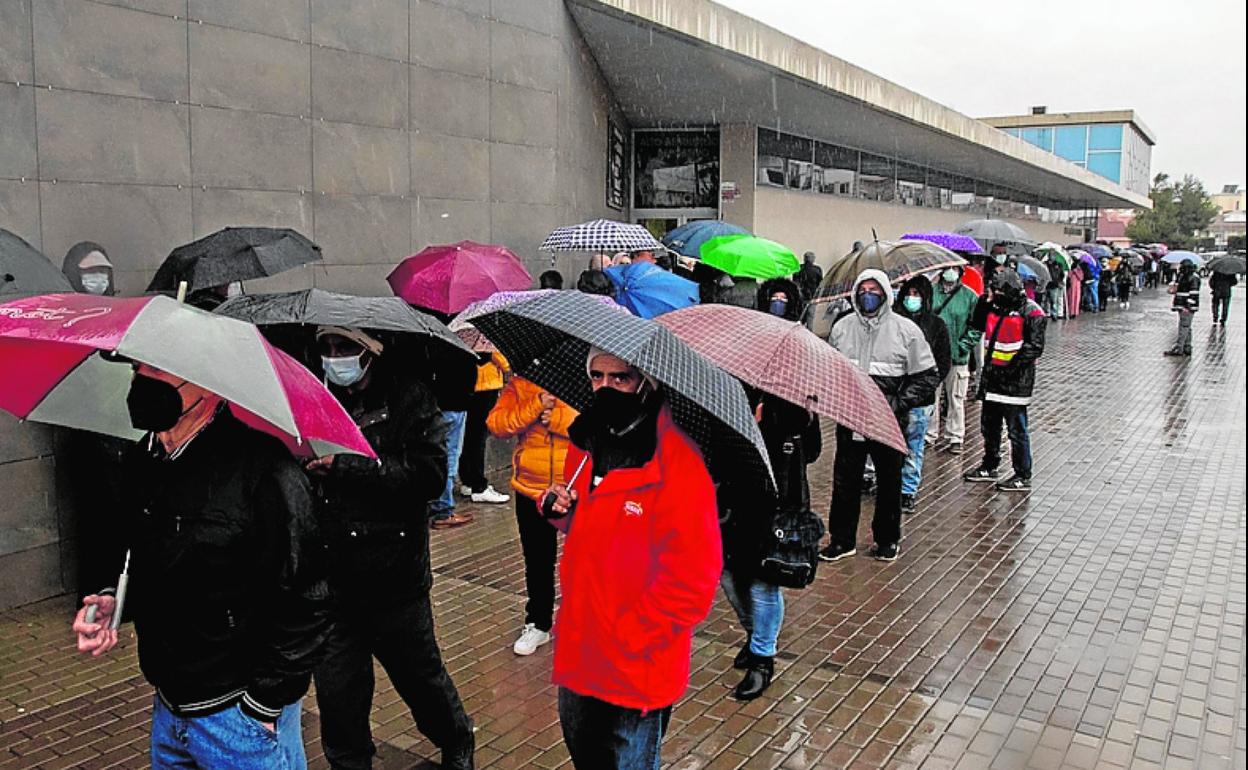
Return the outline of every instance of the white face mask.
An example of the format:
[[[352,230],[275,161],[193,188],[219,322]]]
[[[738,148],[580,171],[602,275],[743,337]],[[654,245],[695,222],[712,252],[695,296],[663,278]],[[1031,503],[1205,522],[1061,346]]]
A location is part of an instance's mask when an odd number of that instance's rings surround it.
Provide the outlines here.
[[[104,295],[108,290],[110,286],[110,281],[109,276],[105,273],[85,273],[81,275],[81,282],[85,291],[90,294],[95,295]]]
[[[363,352],[355,356],[332,357],[322,356],[322,367],[328,381],[340,387],[348,387],[360,381],[368,368],[362,364]]]

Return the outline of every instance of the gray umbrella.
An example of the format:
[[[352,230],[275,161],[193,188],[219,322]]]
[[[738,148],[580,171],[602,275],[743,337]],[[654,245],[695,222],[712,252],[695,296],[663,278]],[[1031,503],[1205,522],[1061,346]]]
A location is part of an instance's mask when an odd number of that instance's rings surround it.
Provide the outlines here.
[[[0,229],[0,302],[23,295],[69,292],[75,291],[67,278],[47,258],[19,236],[5,229]]]
[[[1046,265],[1040,259],[1025,255],[1021,255],[1016,258],[1019,265],[1024,265],[1037,276],[1037,291],[1044,291],[1052,281],[1051,274]]]
[[[214,313],[250,322],[258,326],[285,324],[325,325],[410,333],[427,337],[440,344],[442,351],[469,357],[476,363],[476,356],[468,346],[445,325],[435,318],[413,308],[399,297],[362,297],[335,293],[317,289],[285,293],[244,295],[227,300],[215,309]]]
[[[320,247],[296,231],[283,228],[244,227],[240,228],[225,228],[201,239],[174,249],[160,266],[146,291],[176,291],[181,281],[186,281],[190,292],[278,274],[321,259]]]
[[[975,240],[988,252],[998,243],[1006,244],[1008,253],[1026,254],[1038,244],[1024,229],[1005,220],[991,219],[977,219],[964,222],[952,231],[958,234],[967,235]]]
[[[675,422],[699,445],[712,475],[717,481],[751,479],[763,484],[773,483],[765,446],[740,383],[702,358],[661,325],[610,308],[590,297],[573,292],[559,292],[473,318],[473,324],[495,344],[511,363],[514,372],[534,382],[580,411],[589,406],[592,395],[585,364],[591,344],[620,358],[662,384]]]

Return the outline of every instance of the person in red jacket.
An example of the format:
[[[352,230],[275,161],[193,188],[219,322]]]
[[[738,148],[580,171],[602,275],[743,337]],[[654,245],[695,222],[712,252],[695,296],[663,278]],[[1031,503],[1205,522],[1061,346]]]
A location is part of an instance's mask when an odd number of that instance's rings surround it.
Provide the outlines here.
[[[572,443],[564,470],[571,486],[552,485],[553,511],[569,527],[561,564],[562,603],[555,621],[554,682],[559,687],[558,708],[565,741],[575,767],[594,770],[660,768],[660,745],[675,703],[688,687],[692,628],[708,615],[719,581],[722,559],[715,490],[697,445],[675,425],[657,383],[615,356],[592,348],[586,364],[595,397],[568,430]]]

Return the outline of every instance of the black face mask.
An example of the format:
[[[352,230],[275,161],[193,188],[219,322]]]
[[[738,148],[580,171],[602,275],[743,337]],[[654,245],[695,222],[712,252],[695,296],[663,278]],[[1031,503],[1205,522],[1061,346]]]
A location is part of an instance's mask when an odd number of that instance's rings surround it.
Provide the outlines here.
[[[594,423],[614,437],[621,437],[631,432],[644,422],[648,413],[647,406],[650,394],[648,390],[639,393],[627,392],[604,386],[595,391],[588,411]]]
[[[132,426],[140,430],[160,433],[172,429],[186,412],[193,408],[195,404],[184,411],[179,388],[161,380],[142,375],[136,375],[133,379],[127,397],[127,405]]]

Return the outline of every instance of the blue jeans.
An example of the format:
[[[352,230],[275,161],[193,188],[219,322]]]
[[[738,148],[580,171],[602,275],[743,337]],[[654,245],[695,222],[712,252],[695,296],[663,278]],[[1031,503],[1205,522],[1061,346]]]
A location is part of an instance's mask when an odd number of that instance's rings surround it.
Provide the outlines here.
[[[670,722],[672,706],[646,712],[617,706],[595,698],[578,694],[565,688],[558,688],[558,711],[562,732],[574,766],[583,770],[659,770],[661,765],[660,744]]]
[[[754,655],[762,657],[774,657],[777,649],[777,640],[784,618],[784,602],[781,587],[753,579],[747,585],[743,579],[739,581],[726,569],[721,575],[721,587],[749,636],[749,649]]]
[[[447,430],[447,479],[443,494],[429,504],[430,515],[434,518],[445,518],[453,515],[455,507],[454,488],[465,431],[466,412],[443,412],[442,417]]]
[[[934,406],[911,408],[905,432],[909,453],[903,464],[901,482],[901,494],[906,495],[917,495],[921,482],[925,445],[925,435]]]
[[[307,767],[300,722],[301,701],[284,707],[277,721],[276,730],[272,731],[234,705],[205,716],[181,717],[174,715],[157,695],[154,701],[151,728],[151,770],[170,770],[190,768],[201,770],[299,770]]]
[[[1032,472],[1032,459],[1030,449],[1027,407],[1022,405],[1005,404],[991,401],[983,401],[981,411],[981,430],[984,440],[984,456],[982,467],[996,471],[1001,459],[1000,452],[1002,425],[1004,422],[1011,448],[1011,456],[1014,474],[1022,478],[1030,479]]]

